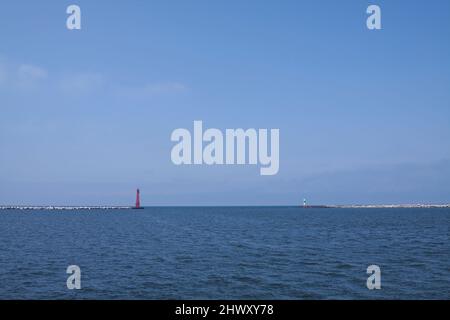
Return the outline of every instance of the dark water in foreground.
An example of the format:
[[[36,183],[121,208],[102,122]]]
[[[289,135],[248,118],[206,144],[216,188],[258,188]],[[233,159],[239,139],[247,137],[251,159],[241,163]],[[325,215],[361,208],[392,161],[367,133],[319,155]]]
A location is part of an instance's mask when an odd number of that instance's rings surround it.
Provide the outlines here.
[[[20,298],[47,299],[120,299],[359,299],[450,299],[450,209],[308,209],[289,207],[222,207],[218,208],[149,208],[142,210],[68,212],[64,211],[0,211],[0,299]],[[368,290],[366,286],[366,268],[373,264],[380,265],[382,274],[382,290]],[[68,290],[66,286],[66,267],[74,264],[81,267],[81,290]]]

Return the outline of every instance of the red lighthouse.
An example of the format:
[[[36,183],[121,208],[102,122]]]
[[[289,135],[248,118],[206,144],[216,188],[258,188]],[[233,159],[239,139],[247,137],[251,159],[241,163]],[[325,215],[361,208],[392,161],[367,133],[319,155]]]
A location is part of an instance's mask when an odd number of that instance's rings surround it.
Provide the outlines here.
[[[136,202],[135,207],[132,208],[134,209],[143,209],[140,205],[140,191],[141,190],[137,189],[136,194]]]

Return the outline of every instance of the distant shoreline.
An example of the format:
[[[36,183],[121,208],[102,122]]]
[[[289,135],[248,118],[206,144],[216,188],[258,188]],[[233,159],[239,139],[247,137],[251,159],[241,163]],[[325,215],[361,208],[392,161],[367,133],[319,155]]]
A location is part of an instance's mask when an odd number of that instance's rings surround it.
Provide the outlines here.
[[[305,206],[305,208],[368,208],[366,209],[375,208],[450,208],[450,204],[400,204],[398,205],[393,204],[389,205],[319,205],[317,206],[313,205],[309,206]]]
[[[294,206],[275,206],[278,207],[297,207],[301,209],[333,209],[331,208],[340,209],[367,209],[410,208],[450,208],[450,204],[393,204],[389,205],[310,205],[302,206],[304,205]],[[69,210],[122,210],[133,209],[133,206],[0,206],[0,210]],[[156,207],[228,207],[226,206],[153,206]],[[271,206],[229,206],[232,207],[273,207]],[[152,205],[147,208],[153,207]]]
[[[133,209],[133,207],[129,206],[0,206],[0,210],[110,210],[129,209]]]

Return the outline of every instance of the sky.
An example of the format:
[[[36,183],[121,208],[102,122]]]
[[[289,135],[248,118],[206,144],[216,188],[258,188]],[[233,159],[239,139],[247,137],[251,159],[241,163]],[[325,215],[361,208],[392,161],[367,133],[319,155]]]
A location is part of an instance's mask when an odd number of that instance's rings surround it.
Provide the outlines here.
[[[136,187],[141,188],[142,205],[298,205],[306,198],[310,204],[450,203],[450,2],[446,0],[350,1],[258,1],[254,0],[180,1],[32,1],[1,1],[0,8],[0,205],[133,205]],[[280,169],[276,176],[260,176],[258,166],[175,166],[171,160],[171,132],[179,127],[193,130],[193,120],[202,120],[205,128],[280,129]],[[371,4],[379,5],[382,13],[382,30],[368,30],[366,9]],[[66,9],[71,3],[81,7],[81,30],[68,30]]]

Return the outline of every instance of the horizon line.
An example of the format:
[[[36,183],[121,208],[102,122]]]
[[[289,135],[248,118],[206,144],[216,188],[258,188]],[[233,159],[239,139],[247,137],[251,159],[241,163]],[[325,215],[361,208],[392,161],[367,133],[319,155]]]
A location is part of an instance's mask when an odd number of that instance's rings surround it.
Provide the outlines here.
[[[254,207],[283,207],[308,208],[322,208],[326,209],[339,208],[356,208],[354,209],[363,208],[440,208],[450,208],[450,203],[405,203],[401,204],[357,204],[329,205],[325,204],[315,205],[291,204],[281,205],[155,205],[141,206],[141,208],[216,208],[220,207],[224,208],[229,207],[240,207],[244,208],[246,207],[250,208]],[[134,209],[136,206],[106,205],[0,205],[0,210],[15,210],[13,209],[22,210],[78,210],[105,210]]]

